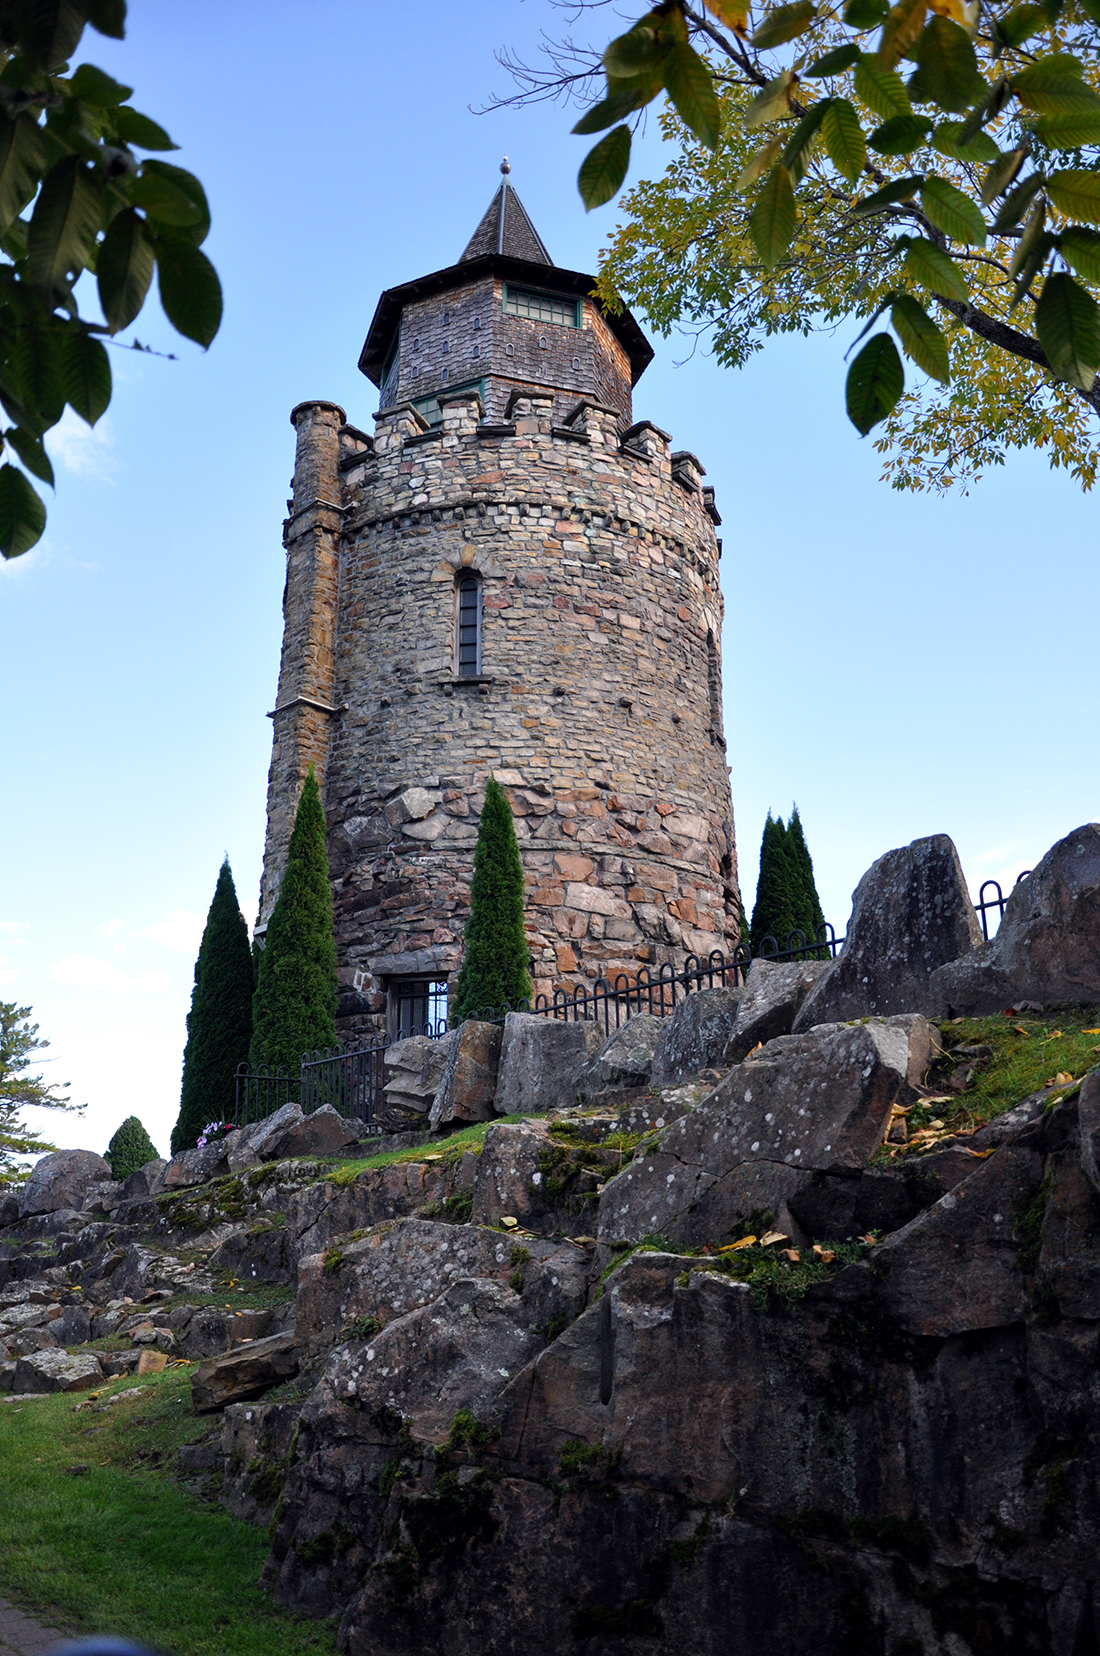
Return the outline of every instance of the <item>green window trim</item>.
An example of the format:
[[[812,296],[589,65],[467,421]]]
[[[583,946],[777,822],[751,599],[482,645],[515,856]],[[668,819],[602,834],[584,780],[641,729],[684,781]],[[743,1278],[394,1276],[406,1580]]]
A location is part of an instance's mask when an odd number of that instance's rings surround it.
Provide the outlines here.
[[[504,283],[502,307],[504,313],[555,325],[577,328],[581,326],[580,301],[533,289],[519,287]]]
[[[458,383],[453,386],[441,387],[438,392],[430,396],[413,400],[413,405],[426,420],[431,428],[442,423],[442,412],[438,400],[440,395],[447,398],[463,392],[477,391],[484,404],[485,392],[485,380],[480,380]]]

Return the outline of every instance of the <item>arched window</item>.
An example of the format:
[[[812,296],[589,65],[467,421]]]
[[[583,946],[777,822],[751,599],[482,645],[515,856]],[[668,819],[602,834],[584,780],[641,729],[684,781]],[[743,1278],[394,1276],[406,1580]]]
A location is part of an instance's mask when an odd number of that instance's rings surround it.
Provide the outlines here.
[[[472,573],[462,573],[457,582],[457,600],[455,665],[456,677],[478,677],[481,671],[482,600],[480,579]]]

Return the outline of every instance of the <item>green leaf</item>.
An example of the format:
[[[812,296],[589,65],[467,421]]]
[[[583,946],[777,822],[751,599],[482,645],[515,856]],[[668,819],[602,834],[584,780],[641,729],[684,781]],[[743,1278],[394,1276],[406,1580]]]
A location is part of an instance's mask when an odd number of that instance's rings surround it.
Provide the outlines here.
[[[1009,276],[1017,281],[1010,308],[1014,308],[1040,270],[1054,244],[1055,238],[1045,230],[1047,204],[1044,198],[1038,198],[1024,231],[1018,242],[1009,265]]]
[[[880,210],[893,203],[911,200],[923,182],[923,175],[914,175],[895,180],[866,197],[854,206],[853,213],[860,217]]]
[[[153,151],[166,151],[178,148],[162,127],[148,117],[129,107],[122,107],[115,112],[114,125],[118,137],[127,143],[142,149]]]
[[[37,125],[27,114],[21,114],[14,122],[0,117],[0,233],[6,233],[24,207],[34,196],[44,164],[44,153]]]
[[[932,102],[949,112],[966,111],[980,91],[986,90],[986,84],[979,73],[973,44],[965,29],[949,18],[938,15],[931,18],[917,42],[914,54],[918,67],[922,100]]]
[[[1090,294],[1068,274],[1057,273],[1047,277],[1035,310],[1035,325],[1040,343],[1055,373],[1082,390],[1091,390],[1100,361],[1100,307]]]
[[[46,507],[21,471],[9,464],[4,464],[0,469],[0,551],[6,559],[18,557],[35,545],[42,535],[46,521]]]
[[[922,30],[927,10],[927,0],[895,0],[884,21],[876,54],[877,60],[883,68],[891,68],[909,52]]]
[[[222,291],[216,271],[205,255],[184,238],[163,236],[156,239],[156,251],[159,293],[164,311],[177,331],[207,348],[217,333],[222,315]]]
[[[753,97],[749,104],[745,118],[746,127],[752,130],[773,119],[785,116],[789,113],[790,103],[795,76],[791,70],[784,70]]]
[[[946,252],[925,238],[913,238],[908,241],[904,263],[905,273],[910,279],[933,292],[961,302],[968,301],[968,292],[964,276],[959,268]]]
[[[858,60],[860,53],[858,46],[853,43],[848,43],[833,50],[817,59],[804,73],[807,78],[823,78],[835,75],[853,66]]]
[[[65,401],[62,369],[60,328],[54,324],[40,325],[26,314],[11,331],[6,366],[8,383],[22,410],[17,423],[38,436],[61,417]]]
[[[1021,147],[1004,153],[991,165],[984,181],[981,196],[982,204],[987,207],[1010,186],[1018,174],[1028,153],[1025,148]]]
[[[631,144],[631,135],[628,126],[620,125],[614,129],[591,150],[581,166],[578,176],[578,189],[587,212],[604,204],[615,196],[624,181],[629,163]]]
[[[939,327],[916,298],[908,293],[896,296],[891,309],[891,321],[906,353],[923,371],[945,385],[950,383],[949,353],[946,339]]]
[[[108,37],[122,39],[125,33],[126,0],[86,0],[85,9],[88,23],[99,32]]]
[[[631,78],[657,66],[669,50],[671,42],[663,36],[659,26],[662,21],[651,12],[623,35],[613,40],[603,54],[603,67],[609,77]]]
[[[984,245],[987,238],[987,227],[978,206],[961,190],[944,179],[926,176],[921,190],[921,205],[927,217],[935,227],[954,239],[972,245]]]
[[[885,17],[888,11],[887,0],[848,0],[843,13],[844,23],[860,32],[875,28]]]
[[[680,118],[697,139],[712,151],[717,148],[721,131],[721,113],[710,68],[686,41],[676,44],[670,52],[665,65],[665,88]]]
[[[855,69],[854,86],[856,94],[868,108],[885,120],[895,115],[912,113],[908,94],[900,77],[895,70],[882,67],[873,54],[863,53]]]
[[[922,146],[933,124],[931,120],[925,117],[910,114],[892,117],[872,132],[867,139],[868,146],[880,154],[893,156],[906,154]]]
[[[107,352],[101,341],[77,327],[63,337],[62,372],[66,400],[88,425],[94,426],[109,404],[112,390],[112,376]]]
[[[804,176],[805,167],[813,141],[827,114],[831,99],[822,99],[812,106],[798,124],[781,157],[782,163],[792,174],[793,182]]]
[[[1062,255],[1075,271],[1087,280],[1100,284],[1100,232],[1071,225],[1061,233],[1059,240]]]
[[[32,474],[48,484],[54,486],[54,472],[48,455],[40,439],[18,426],[13,426],[3,433],[4,439],[14,451],[21,462]]]
[[[85,24],[85,7],[76,0],[32,0],[31,4],[14,9],[19,20],[16,25],[20,49],[35,67],[54,71],[71,58],[80,40]]]
[[[896,347],[889,334],[879,333],[870,339],[851,364],[846,381],[846,401],[848,417],[863,437],[892,411],[904,389],[904,369]]]
[[[145,223],[137,211],[131,207],[118,214],[111,222],[97,255],[96,276],[101,309],[113,334],[125,328],[140,312],[152,278],[154,263],[154,252],[145,230]]]
[[[1043,172],[1034,172],[1012,189],[1005,199],[993,223],[992,229],[994,234],[1001,234],[1015,227],[1028,209],[1036,193],[1046,181]]]
[[[830,159],[838,171],[853,185],[866,165],[866,143],[857,112],[846,98],[831,99],[822,124],[822,139]]]
[[[958,139],[964,128],[963,122],[949,121],[939,123],[933,133],[931,143],[936,150],[952,159],[973,162],[994,162],[1001,153],[996,144],[988,135],[980,131],[976,132],[965,145],[960,145]]]
[[[738,178],[735,187],[737,193],[742,193],[751,187],[774,163],[783,147],[784,141],[782,136],[777,136],[768,141],[747,164]]]
[[[1056,150],[1071,150],[1100,143],[1100,107],[1089,109],[1082,107],[1077,113],[1067,112],[1045,116],[1035,122],[1034,129],[1036,136],[1049,147]]]
[[[82,157],[71,155],[56,163],[47,173],[33,211],[29,229],[27,271],[32,284],[55,296],[66,294],[70,285],[70,274],[78,274],[91,263],[94,257],[96,235],[102,223],[103,211],[101,184]]]
[[[1050,55],[1011,74],[1011,88],[1023,105],[1036,113],[1047,115],[1069,114],[1100,107],[1100,98],[1082,78],[1082,67],[1080,60],[1070,54],[1059,53]]]
[[[749,231],[761,260],[767,270],[773,270],[788,248],[793,237],[796,217],[795,199],[790,174],[784,166],[776,165],[764,182],[757,197],[749,222]]]
[[[587,135],[604,130],[622,120],[624,116],[638,109],[646,100],[640,81],[615,82],[616,89],[585,113],[571,130],[575,135]]]
[[[994,42],[999,49],[1015,47],[1046,27],[1046,15],[1043,5],[1026,2],[1017,5],[1002,18],[994,20],[993,31]]]
[[[74,73],[69,83],[71,95],[78,98],[92,106],[100,109],[113,108],[124,103],[132,95],[133,89],[120,84],[109,75],[92,64],[84,63]]]
[[[779,6],[767,13],[759,27],[752,33],[751,44],[758,49],[769,49],[797,37],[806,31],[815,20],[819,11],[813,0],[793,0],[793,3]]]
[[[132,202],[143,209],[157,224],[180,228],[195,226],[201,222],[202,212],[196,201],[173,180],[152,171],[153,163],[146,161],[140,174],[127,179],[127,192]]]
[[[1047,192],[1055,208],[1067,217],[1095,224],[1100,224],[1100,176],[1094,171],[1076,169],[1056,171],[1049,176],[1047,182]]]

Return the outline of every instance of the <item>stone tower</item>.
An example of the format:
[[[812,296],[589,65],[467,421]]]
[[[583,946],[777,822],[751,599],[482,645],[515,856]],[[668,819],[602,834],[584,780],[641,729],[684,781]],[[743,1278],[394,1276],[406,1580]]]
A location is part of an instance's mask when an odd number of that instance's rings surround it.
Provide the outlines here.
[[[307,401],[291,413],[298,441],[286,543],[285,631],[276,708],[259,928],[262,933],[278,892],[297,798],[310,763],[316,767],[326,810],[341,984],[340,1031],[345,1036],[386,1025],[395,1033],[442,1014],[460,962],[478,814],[490,771],[510,796],[527,880],[527,922],[536,992],[544,993],[731,947],[738,909],[734,830],[722,727],[718,516],[700,462],[632,411],[632,389],[653,353],[630,313],[608,314],[592,296],[593,278],[554,266],[506,176],[458,263],[382,294],[358,366],[381,391],[373,438],[355,427],[333,402]]]

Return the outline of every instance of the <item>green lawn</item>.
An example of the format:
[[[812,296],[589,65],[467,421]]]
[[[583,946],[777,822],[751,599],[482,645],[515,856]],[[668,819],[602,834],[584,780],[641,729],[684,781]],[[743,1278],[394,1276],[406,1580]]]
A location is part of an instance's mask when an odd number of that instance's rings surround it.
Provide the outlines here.
[[[60,1394],[0,1408],[0,1593],[50,1624],[88,1633],[114,1633],[176,1656],[329,1656],[337,1650],[332,1623],[308,1623],[274,1607],[256,1585],[268,1545],[266,1533],[231,1517],[223,1508],[190,1495],[168,1476],[176,1447],[207,1435],[212,1424],[190,1410],[190,1368],[181,1367],[161,1375],[106,1382],[97,1394]],[[137,1386],[143,1395],[100,1411],[108,1397]]]

